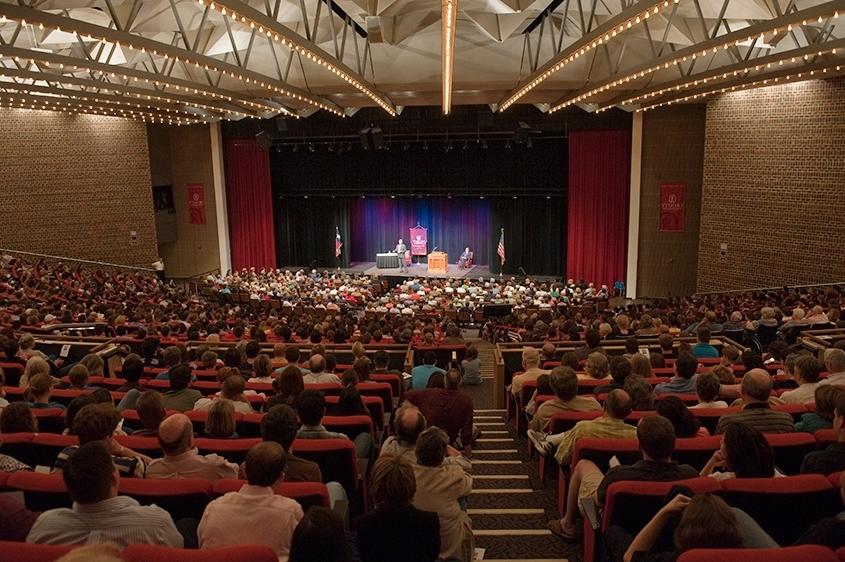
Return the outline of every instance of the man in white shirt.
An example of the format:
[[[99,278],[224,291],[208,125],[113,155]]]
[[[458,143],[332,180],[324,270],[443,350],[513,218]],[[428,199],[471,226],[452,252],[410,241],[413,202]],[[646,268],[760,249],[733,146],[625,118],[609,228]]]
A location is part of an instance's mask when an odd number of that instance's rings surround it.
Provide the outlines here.
[[[513,377],[511,385],[511,391],[515,396],[518,395],[524,383],[530,381],[536,381],[541,375],[550,373],[546,370],[540,369],[540,352],[535,348],[527,347],[523,349],[522,358],[522,364],[524,369],[523,373]]]
[[[807,355],[802,355],[796,359],[794,367],[795,378],[799,384],[798,388],[783,393],[780,397],[785,403],[794,404],[811,404],[815,403],[815,391],[819,384],[819,378],[821,370],[821,365],[815,357]]]
[[[198,528],[198,537],[200,548],[216,548],[252,544],[265,545],[273,549],[281,562],[287,562],[293,533],[304,514],[302,508],[297,502],[276,493],[275,488],[283,481],[286,459],[284,449],[276,442],[263,442],[251,448],[246,457],[245,470],[248,482],[236,492],[230,492],[212,502],[206,507]]]
[[[841,386],[845,386],[845,351],[837,348],[832,348],[825,351],[824,359],[827,370],[829,374],[827,378],[823,380],[820,384],[833,384]]]
[[[135,500],[126,496],[118,496],[120,476],[105,442],[97,440],[82,445],[68,460],[62,471],[63,479],[74,502],[72,507],[49,510],[39,516],[27,537],[28,543],[66,545],[112,543],[122,547],[132,544],[157,544],[183,548],[183,538],[178,531],[170,515],[164,510],[155,506],[142,506]]]
[[[340,385],[340,379],[335,374],[325,372],[326,365],[325,358],[321,355],[317,354],[311,356],[309,362],[309,372],[305,373],[303,377],[303,382],[306,384],[322,384],[327,383]]]

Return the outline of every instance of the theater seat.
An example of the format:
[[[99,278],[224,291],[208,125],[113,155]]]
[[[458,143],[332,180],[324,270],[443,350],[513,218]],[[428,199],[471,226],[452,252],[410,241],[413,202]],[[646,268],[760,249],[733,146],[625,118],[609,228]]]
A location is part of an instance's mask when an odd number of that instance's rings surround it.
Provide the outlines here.
[[[231,462],[239,464],[244,461],[249,450],[253,446],[261,442],[261,438],[235,439],[222,439],[196,438],[195,445],[199,450],[200,454],[204,454],[215,453],[224,457]]]
[[[72,502],[61,474],[48,474],[23,471],[12,474],[8,479],[6,485],[10,489],[22,491],[24,495],[24,502],[27,508],[32,511],[45,511],[51,509],[71,506]]]
[[[79,444],[77,436],[46,433],[39,433],[34,435],[33,442],[33,449],[38,464],[50,467],[54,465],[56,459],[59,453],[66,447]]]
[[[163,454],[158,441],[157,437],[146,436],[120,435],[115,437],[115,440],[122,445],[142,454],[146,455],[152,458],[161,458]]]
[[[33,409],[32,411],[38,421],[38,431],[44,433],[62,433],[65,428],[65,410],[58,408]]]
[[[611,484],[608,488],[599,530],[602,535],[612,526],[621,526],[633,535],[637,534],[662,507],[666,495],[674,485],[682,485],[690,488],[697,494],[718,492],[720,488],[719,482],[708,476],[669,482],[622,481]],[[583,562],[591,562],[602,559],[598,552],[600,545],[596,530],[590,523],[590,517],[585,517],[584,536],[584,551]]]
[[[583,438],[576,441],[571,460],[570,465],[560,469],[558,488],[558,507],[560,514],[564,513],[567,490],[568,476],[579,460],[586,458],[594,462],[601,467],[606,467],[611,457],[616,456],[623,465],[629,465],[640,460],[642,456],[637,439],[613,439]]]
[[[724,498],[730,505],[744,510],[756,521],[780,544],[793,544],[810,525],[825,517],[833,517],[843,508],[838,491],[830,483],[826,476],[815,474],[805,474],[780,478],[736,478],[722,481],[722,493]],[[798,520],[802,525],[795,525]]]
[[[0,435],[0,453],[10,456],[32,467],[38,463],[32,443],[35,434],[27,432],[21,432],[19,433],[11,433]]]
[[[679,438],[675,441],[675,448],[672,458],[678,463],[691,465],[697,470],[701,470],[712,456],[714,452],[720,449],[721,445],[721,436],[711,436],[707,437]]]
[[[275,490],[277,494],[290,498],[298,502],[302,507],[304,511],[313,506],[331,507],[329,494],[325,484],[317,482],[282,482]],[[213,494],[218,495],[222,495],[229,492],[236,492],[248,481],[240,479],[221,479],[213,483]]]
[[[366,500],[365,493],[366,487],[364,479],[359,477],[358,463],[354,442],[343,439],[296,439],[292,445],[291,450],[298,457],[315,462],[320,467],[324,483],[335,481],[340,483],[344,488],[349,498],[359,498],[362,503]]]
[[[0,551],[16,562],[52,562],[60,558],[72,550],[74,546],[29,544],[20,542],[0,541]]]
[[[345,434],[349,439],[354,440],[360,433],[368,433],[374,437],[374,430],[373,421],[369,415],[359,415],[345,416],[327,415],[322,418],[321,423],[327,430]]]
[[[193,550],[151,545],[131,545],[122,550],[122,558],[127,562],[278,562],[278,558],[273,550],[265,546],[249,545],[227,548]]]
[[[800,432],[794,433],[772,434],[764,434],[766,439],[773,449],[775,457],[775,465],[784,473],[788,475],[794,475],[799,474],[801,465],[805,456],[817,449],[818,443],[812,434]]]
[[[119,485],[119,494],[135,498],[141,505],[150,505],[154,504],[168,511],[175,521],[185,517],[201,518],[203,511],[211,498],[212,486],[211,482],[203,478],[158,479],[121,478]]]
[[[677,562],[711,562],[715,561],[724,562],[839,562],[840,558],[831,550],[825,547],[816,545],[803,545],[797,546],[769,549],[696,549],[685,552],[678,558]]]

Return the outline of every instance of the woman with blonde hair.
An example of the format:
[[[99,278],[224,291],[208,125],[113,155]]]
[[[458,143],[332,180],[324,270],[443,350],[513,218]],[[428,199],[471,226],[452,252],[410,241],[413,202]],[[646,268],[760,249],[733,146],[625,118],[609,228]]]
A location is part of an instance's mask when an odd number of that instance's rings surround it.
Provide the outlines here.
[[[33,409],[56,408],[65,409],[64,405],[57,402],[51,402],[52,390],[55,385],[53,377],[46,373],[38,373],[31,378],[26,391],[26,395],[30,405]]]
[[[255,360],[253,364],[253,371],[254,375],[246,382],[253,383],[272,383],[274,379],[271,359],[266,354],[260,354]]]
[[[229,438],[237,438],[234,403],[230,400],[222,398],[213,401],[209,409],[204,431],[205,435],[210,438],[228,439]]]
[[[27,362],[23,374],[20,379],[19,385],[23,387],[27,387],[29,382],[36,374],[45,374],[49,376],[50,372],[50,367],[47,361],[39,357],[33,356]]]
[[[585,373],[578,375],[579,380],[602,380],[611,378],[609,363],[607,357],[603,353],[597,352],[589,353],[585,367]]]

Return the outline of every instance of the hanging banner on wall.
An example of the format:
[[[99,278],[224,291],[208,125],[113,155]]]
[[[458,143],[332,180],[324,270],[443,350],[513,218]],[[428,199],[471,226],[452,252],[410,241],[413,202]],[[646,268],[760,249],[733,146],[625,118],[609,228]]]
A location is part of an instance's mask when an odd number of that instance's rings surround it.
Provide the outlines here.
[[[411,254],[415,256],[423,256],[427,255],[427,229],[417,224],[417,226],[409,229],[410,239]]]
[[[669,182],[660,185],[660,204],[659,227],[659,232],[684,232],[685,226],[685,199],[687,184],[684,182]]]
[[[187,184],[188,211],[191,224],[205,224],[206,222],[204,202],[204,184]]]

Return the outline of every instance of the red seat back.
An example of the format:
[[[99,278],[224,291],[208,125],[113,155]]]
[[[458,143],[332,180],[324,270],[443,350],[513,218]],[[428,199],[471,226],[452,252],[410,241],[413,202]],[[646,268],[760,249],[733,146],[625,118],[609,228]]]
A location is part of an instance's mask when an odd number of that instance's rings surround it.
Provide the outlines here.
[[[317,482],[283,482],[275,488],[277,494],[293,499],[299,503],[305,511],[312,506],[317,506],[330,507],[331,505],[328,490],[325,484]],[[220,479],[213,483],[213,493],[216,495],[222,495],[226,493],[238,491],[248,481],[240,479]]]
[[[569,430],[579,421],[596,419],[602,415],[602,411],[591,411],[587,412],[573,411],[563,411],[561,412],[555,412],[551,417],[549,423],[549,433],[554,434],[560,433]]]
[[[358,487],[359,478],[356,452],[353,441],[342,439],[296,439],[293,444],[291,450],[297,456],[317,463],[320,467],[324,482],[336,481],[343,485],[349,497],[355,497]]]
[[[627,481],[615,482],[608,487],[602,521],[602,529],[606,530],[611,526],[618,525],[633,533],[638,533],[660,509],[664,502],[664,498],[674,485],[681,485],[691,488],[696,494],[705,493],[714,493],[720,490],[719,482],[712,478],[706,477],[695,478],[671,482]]]
[[[131,545],[122,550],[121,557],[127,562],[278,562],[278,558],[273,550],[265,546],[249,545],[227,548],[192,550],[153,545]]]
[[[756,521],[780,544],[793,544],[806,528],[824,517],[834,517],[841,509],[841,500],[837,490],[833,488],[826,477],[818,474],[806,474],[781,478],[736,478],[725,480],[721,483],[724,497],[730,505],[744,510]],[[802,525],[796,525],[795,521],[800,521]]]
[[[817,545],[801,545],[788,547],[764,549],[696,549],[685,552],[678,558],[677,562],[712,562],[716,560],[723,562],[839,562],[837,554],[825,547]]]
[[[38,421],[38,431],[46,433],[62,433],[65,428],[65,410],[58,408],[45,408],[41,409],[33,409],[32,411]]]
[[[8,433],[0,436],[0,453],[10,456],[32,467],[38,464],[34,448],[32,444],[35,434],[27,432],[21,432],[19,433]]]
[[[251,447],[261,442],[261,438],[231,439],[222,439],[196,438],[195,445],[201,454],[215,453],[224,457],[231,462],[239,464],[245,460],[247,453]]]
[[[679,463],[688,464],[700,471],[711,457],[721,446],[721,436],[710,436],[708,437],[678,438],[675,442],[675,448],[672,458]]]
[[[794,433],[772,434],[764,434],[765,438],[772,447],[775,455],[775,464],[782,472],[788,475],[795,475],[799,473],[801,465],[805,456],[817,449],[818,443],[812,434],[800,432]]]
[[[372,396],[381,398],[382,402],[383,411],[392,411],[393,401],[393,392],[390,384],[385,382],[360,382],[357,386],[359,393],[363,396]]]
[[[31,544],[19,542],[0,541],[0,551],[8,555],[10,560],[17,562],[53,562],[71,551],[74,547],[70,546],[50,545]]]
[[[643,457],[639,447],[638,439],[617,439],[583,438],[576,441],[571,461],[572,468],[583,458],[590,459],[599,466],[606,466],[611,457],[616,456],[623,465],[633,464]]]
[[[22,491],[24,495],[24,501],[27,508],[32,511],[45,511],[51,509],[71,506],[72,502],[61,474],[47,474],[25,471],[19,471],[9,476],[6,485],[10,489]]]
[[[37,464],[52,467],[59,453],[66,447],[79,444],[77,436],[46,433],[39,433],[34,435],[32,443],[35,456],[37,460]]]
[[[344,434],[352,440],[358,435],[362,433],[369,433],[374,436],[374,428],[373,421],[369,415],[336,416],[332,415],[325,415],[322,420],[322,424],[327,430]]]
[[[383,429],[384,425],[384,408],[382,398],[375,396],[362,396],[362,399],[369,412],[369,414],[376,429]],[[339,401],[340,396],[325,396],[327,414],[334,415]]]
[[[194,517],[199,519],[211,498],[212,486],[210,481],[202,478],[161,479],[120,478],[119,493],[133,498],[143,505],[150,505],[154,504],[168,511],[175,521],[185,517]]]
[[[330,383],[310,383],[304,385],[306,390],[316,390],[322,392],[325,396],[334,395],[339,395],[341,390],[342,390],[342,386]]]
[[[115,437],[116,441],[122,445],[152,458],[159,458],[163,456],[157,437],[147,436],[120,435]]]

